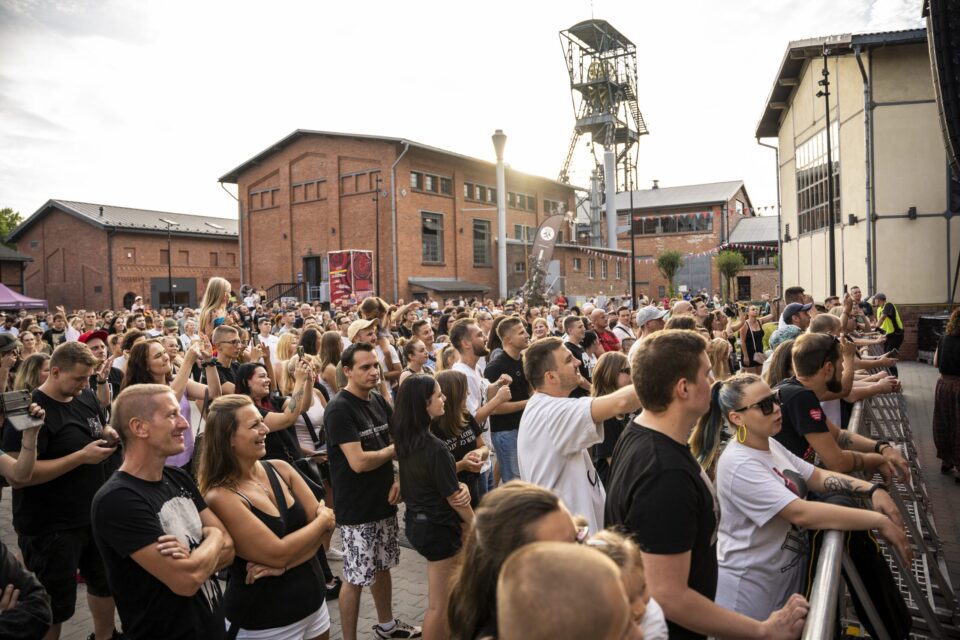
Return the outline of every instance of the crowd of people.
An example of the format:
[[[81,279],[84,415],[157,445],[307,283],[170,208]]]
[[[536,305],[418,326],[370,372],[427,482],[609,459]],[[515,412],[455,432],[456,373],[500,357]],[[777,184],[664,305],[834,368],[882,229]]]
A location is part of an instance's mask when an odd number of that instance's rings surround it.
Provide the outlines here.
[[[342,636],[356,639],[363,588],[373,595],[376,638],[618,638],[799,637],[809,606],[803,595],[812,573],[808,537],[816,530],[876,531],[907,560],[911,554],[900,515],[876,474],[887,480],[910,471],[897,446],[846,431],[852,404],[866,397],[898,391],[895,350],[876,358],[865,353],[872,344],[898,345],[904,329],[896,308],[879,293],[866,303],[858,288],[818,305],[799,287],[788,288],[782,300],[739,305],[702,296],[624,304],[530,305],[521,300],[384,300],[373,296],[332,309],[318,303],[269,304],[253,292],[238,297],[223,278],[212,278],[200,309],[147,309],[139,297],[131,309],[7,315],[0,337],[0,384],[28,397],[29,408],[4,420],[0,472],[10,485],[19,552],[0,546],[0,638],[54,638],[75,612],[78,580],[85,583],[95,640],[114,638],[328,638],[331,625],[327,602],[338,600]],[[422,629],[394,616],[391,570],[399,564],[401,539],[426,560],[427,599]],[[939,358],[957,367],[957,345],[949,344]],[[942,461],[960,464],[952,439]]]

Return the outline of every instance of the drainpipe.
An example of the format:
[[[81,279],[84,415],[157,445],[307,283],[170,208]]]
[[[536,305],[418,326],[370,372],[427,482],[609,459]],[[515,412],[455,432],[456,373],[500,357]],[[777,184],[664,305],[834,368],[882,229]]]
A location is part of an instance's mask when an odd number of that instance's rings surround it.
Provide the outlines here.
[[[398,258],[397,233],[397,204],[396,181],[396,168],[401,160],[409,149],[409,142],[403,141],[404,148],[391,167],[391,227],[393,252],[393,301],[399,300]]]
[[[780,178],[779,151],[778,147],[761,142],[757,137],[757,144],[764,147],[775,150],[777,199],[776,197],[777,210],[778,232],[777,237],[778,259],[778,285],[782,296],[783,288],[783,264],[782,241],[781,204]]]
[[[237,201],[238,209],[238,245],[240,256],[241,256],[239,268],[240,272],[239,279],[240,277],[240,288],[242,288],[245,283],[244,274],[244,260],[242,218],[242,205],[238,197],[233,195],[225,186],[223,182],[219,182],[221,188],[233,198]]]
[[[107,235],[107,275],[109,295],[109,304],[111,308],[123,305],[117,305],[114,296],[114,280],[115,280],[113,272],[113,239],[114,231],[111,229],[107,229]],[[25,294],[25,290],[21,286],[21,293]]]
[[[866,214],[866,255],[867,277],[867,290],[871,295],[875,293],[874,284],[873,254],[874,226],[872,167],[873,130],[872,105],[872,90],[871,79],[866,73],[861,56],[861,48],[858,44],[854,49],[855,56],[860,71],[864,89],[865,151],[865,160],[866,168],[865,172]]]

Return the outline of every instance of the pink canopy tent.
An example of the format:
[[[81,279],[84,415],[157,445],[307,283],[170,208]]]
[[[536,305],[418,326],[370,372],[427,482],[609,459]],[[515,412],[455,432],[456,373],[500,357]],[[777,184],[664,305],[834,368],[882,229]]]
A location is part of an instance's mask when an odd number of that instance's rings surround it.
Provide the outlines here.
[[[4,285],[0,283],[0,310],[39,309],[48,309],[48,302],[45,300],[31,298],[16,292]]]

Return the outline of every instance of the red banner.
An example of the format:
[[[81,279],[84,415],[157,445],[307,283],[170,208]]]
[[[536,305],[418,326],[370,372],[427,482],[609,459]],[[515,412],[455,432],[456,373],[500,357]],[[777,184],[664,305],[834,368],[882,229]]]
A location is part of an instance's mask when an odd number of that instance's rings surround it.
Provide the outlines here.
[[[372,273],[373,257],[371,251],[349,250],[342,251],[332,251],[328,253],[328,259],[331,305],[337,307],[346,304],[353,304],[364,298],[373,294],[373,282]]]

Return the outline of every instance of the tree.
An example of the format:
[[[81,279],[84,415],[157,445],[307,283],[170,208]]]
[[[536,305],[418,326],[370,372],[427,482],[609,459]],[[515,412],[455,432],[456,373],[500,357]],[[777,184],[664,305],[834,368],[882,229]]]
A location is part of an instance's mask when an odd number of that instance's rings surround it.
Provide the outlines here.
[[[23,220],[19,212],[14,212],[10,207],[0,209],[0,241],[6,246],[10,248],[15,248],[14,243],[8,243],[4,240]]]
[[[683,266],[683,254],[675,250],[668,250],[661,253],[657,260],[657,268],[661,274],[669,283],[668,295],[672,298],[675,294],[675,286],[674,279],[677,273]]]
[[[736,297],[732,287],[733,279],[746,265],[744,257],[740,252],[731,250],[726,250],[719,253],[716,259],[716,265],[719,272],[726,282],[727,290],[726,298],[734,302]]]

